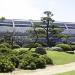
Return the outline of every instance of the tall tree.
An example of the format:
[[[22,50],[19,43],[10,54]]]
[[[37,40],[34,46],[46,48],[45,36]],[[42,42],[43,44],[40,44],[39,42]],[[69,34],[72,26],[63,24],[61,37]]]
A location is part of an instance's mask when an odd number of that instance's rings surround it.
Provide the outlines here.
[[[47,45],[49,46],[50,45],[49,38],[49,24],[51,24],[55,21],[51,18],[53,16],[52,12],[48,11],[46,11],[43,13],[47,15],[47,17],[42,17],[42,21],[46,23],[44,24],[48,25],[46,26],[47,30],[46,28],[47,36],[47,38],[46,36],[47,40]]]

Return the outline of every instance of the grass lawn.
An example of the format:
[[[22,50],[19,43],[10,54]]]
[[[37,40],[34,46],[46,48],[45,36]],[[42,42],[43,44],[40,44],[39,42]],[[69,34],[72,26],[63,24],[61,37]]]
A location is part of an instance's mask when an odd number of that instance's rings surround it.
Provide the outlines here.
[[[61,73],[59,74],[54,74],[57,75],[75,75],[75,71],[70,71],[68,72]]]
[[[52,58],[54,64],[60,65],[61,64],[66,64],[71,62],[75,62],[75,54],[71,54],[64,52],[52,51],[47,51],[47,55]]]
[[[75,54],[71,54],[64,52],[52,51],[47,50],[47,55],[51,58],[52,58],[54,64],[60,65],[61,64],[66,64],[71,62],[75,62]],[[21,48],[19,49],[14,49],[18,51],[21,50],[28,50],[28,48]],[[36,50],[34,49],[36,48],[32,48],[32,51]]]

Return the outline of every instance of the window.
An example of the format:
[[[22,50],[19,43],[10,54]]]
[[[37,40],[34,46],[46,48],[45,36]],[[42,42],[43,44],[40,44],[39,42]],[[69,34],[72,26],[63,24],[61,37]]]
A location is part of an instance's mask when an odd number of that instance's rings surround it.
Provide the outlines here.
[[[4,26],[13,27],[13,25],[7,24],[0,24],[0,26]]]
[[[32,27],[29,25],[15,25],[15,27]]]

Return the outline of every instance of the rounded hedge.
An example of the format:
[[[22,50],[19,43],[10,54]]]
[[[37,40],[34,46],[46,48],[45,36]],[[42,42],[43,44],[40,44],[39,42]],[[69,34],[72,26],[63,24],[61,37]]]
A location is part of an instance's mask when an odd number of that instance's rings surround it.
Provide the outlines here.
[[[66,44],[57,44],[56,47],[60,47],[64,50],[62,51],[71,51],[71,49],[70,45]]]
[[[75,45],[75,42],[71,42],[70,45]]]
[[[42,45],[38,43],[34,43],[36,44],[32,43],[24,46],[22,47],[28,48],[32,48],[30,47],[34,48],[38,47],[42,47]]]
[[[0,43],[0,48],[12,48],[10,47],[12,46],[7,43],[2,43],[1,45]]]
[[[27,65],[27,69],[34,70],[36,69],[36,64],[34,62],[30,62],[28,66]]]
[[[75,49],[75,45],[70,45],[73,52]]]
[[[36,59],[35,62],[37,68],[45,68],[46,66],[46,60],[42,57],[40,57]]]
[[[15,68],[15,67],[12,63],[12,62],[7,59],[3,58],[5,59],[0,59],[0,72],[12,72]]]
[[[22,59],[20,63],[19,68],[24,69],[28,69],[27,66],[28,66],[28,62],[26,60]]]
[[[42,54],[46,54],[46,50],[42,47],[37,47],[35,50],[36,53],[44,55]]]
[[[64,50],[60,47],[51,47],[50,50],[55,51],[62,51]]]
[[[10,60],[17,69],[19,65],[19,58],[15,56],[11,56],[10,59]]]
[[[0,53],[5,54],[7,54],[11,52],[11,49],[7,48],[0,48]]]
[[[44,56],[40,56],[43,57],[46,61],[47,66],[48,64],[53,65],[53,62],[51,58],[46,55],[42,55]]]

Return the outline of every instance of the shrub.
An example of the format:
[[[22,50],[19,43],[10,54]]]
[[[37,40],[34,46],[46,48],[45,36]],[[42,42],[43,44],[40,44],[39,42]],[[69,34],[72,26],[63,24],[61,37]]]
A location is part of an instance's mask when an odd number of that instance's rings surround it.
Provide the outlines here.
[[[46,64],[50,64],[53,65],[53,62],[51,58],[46,55],[41,56],[46,60]]]
[[[7,54],[12,51],[10,50],[12,49],[7,48],[0,48],[0,53]]]
[[[20,63],[19,68],[23,69],[27,69],[28,63],[26,60],[22,59]]]
[[[31,62],[27,67],[27,69],[33,70],[36,69],[36,64],[33,62]]]
[[[18,56],[18,57],[21,61],[23,59],[27,61],[31,60],[32,56],[32,52],[28,51],[24,52],[25,51],[20,51],[19,55]]]
[[[46,66],[46,60],[42,57],[38,57],[40,58],[36,58],[34,61],[36,65],[37,68],[45,68]]]
[[[19,54],[21,55],[22,54],[26,54],[30,52],[27,50],[19,50]]]
[[[0,44],[0,48],[7,48],[4,44]]]
[[[75,45],[70,45],[73,52],[75,49]]]
[[[30,48],[30,47],[34,48],[38,47],[42,47],[42,45],[38,43],[34,43],[36,44],[32,43],[30,44],[29,44],[25,46],[22,47],[25,47]]]
[[[39,58],[39,54],[37,53],[32,53],[32,56],[35,57]]]
[[[72,42],[69,44],[74,45],[75,45],[75,42]]]
[[[8,48],[12,48],[10,47],[12,46],[7,43],[1,43],[4,45]]]
[[[42,47],[37,47],[35,50],[36,53],[41,54],[46,54],[46,50]]]
[[[60,47],[51,47],[50,50],[55,51],[62,51],[64,50]]]
[[[10,60],[3,58],[5,59],[0,59],[0,72],[12,72],[15,68],[11,61],[8,61]]]
[[[10,59],[13,64],[16,68],[19,66],[19,61],[18,57],[14,56],[13,56],[11,57],[10,58]]]
[[[56,47],[60,47],[64,50],[62,51],[70,51],[71,49],[70,45],[66,44],[57,44]]]

